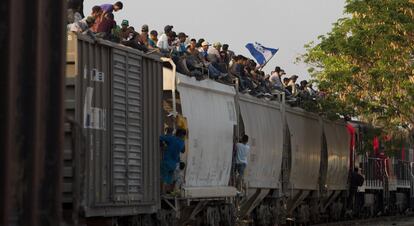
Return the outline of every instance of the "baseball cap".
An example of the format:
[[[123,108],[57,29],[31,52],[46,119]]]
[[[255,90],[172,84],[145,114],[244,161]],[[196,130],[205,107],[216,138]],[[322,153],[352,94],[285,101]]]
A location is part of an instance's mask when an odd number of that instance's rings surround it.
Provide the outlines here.
[[[164,28],[164,32],[167,33],[171,32],[173,28],[173,26],[171,25],[166,25]]]
[[[213,47],[220,47],[223,45],[219,42],[215,42],[214,44],[213,42]]]
[[[201,45],[202,46],[210,46],[210,45],[207,41],[203,41]]]
[[[142,25],[141,31],[144,32],[148,32],[149,30],[149,28],[147,24],[143,24],[145,25]]]
[[[124,25],[129,26],[129,21],[127,20],[122,20],[121,25]]]
[[[86,19],[86,23],[89,24],[93,24],[95,22],[95,18],[91,16],[88,16]]]
[[[188,37],[184,32],[180,32],[179,34],[178,32],[178,36],[179,38],[182,37]]]

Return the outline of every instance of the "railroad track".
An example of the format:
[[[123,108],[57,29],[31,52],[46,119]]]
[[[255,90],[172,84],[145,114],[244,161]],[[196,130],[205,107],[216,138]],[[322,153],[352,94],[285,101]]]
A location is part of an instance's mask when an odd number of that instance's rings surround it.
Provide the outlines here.
[[[314,226],[357,226],[355,225],[362,226],[414,226],[414,214],[408,214],[410,215],[388,216],[378,217],[374,218],[364,219],[353,220],[337,222],[333,222],[313,225]]]

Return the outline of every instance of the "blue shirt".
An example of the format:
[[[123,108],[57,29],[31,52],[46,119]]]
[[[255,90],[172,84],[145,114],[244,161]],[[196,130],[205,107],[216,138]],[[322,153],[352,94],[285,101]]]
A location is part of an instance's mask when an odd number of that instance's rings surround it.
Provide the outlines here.
[[[208,55],[207,51],[203,51],[205,50],[201,51],[200,52],[201,56],[204,58],[206,58]]]
[[[157,45],[156,44],[152,39],[148,38],[148,42],[151,47],[156,48],[157,48]]]
[[[186,47],[184,43],[180,43],[177,49],[179,53],[185,53],[187,51]]]
[[[185,144],[184,140],[181,139],[175,136],[168,135],[166,136],[162,136],[160,137],[160,141],[166,142],[167,146],[167,147],[164,153],[163,162],[171,169],[175,169],[177,165],[180,161],[180,153],[184,153]]]
[[[100,6],[103,11],[103,12],[108,13],[112,13],[113,11],[113,5],[111,4],[103,4]]]

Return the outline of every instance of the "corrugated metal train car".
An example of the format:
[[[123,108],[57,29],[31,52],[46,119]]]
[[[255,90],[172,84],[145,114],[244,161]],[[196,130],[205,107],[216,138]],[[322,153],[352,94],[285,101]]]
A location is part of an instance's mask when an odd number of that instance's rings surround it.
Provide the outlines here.
[[[63,194],[64,208],[67,212],[66,219],[70,222],[74,210],[75,222],[77,216],[82,218],[95,217],[114,217],[132,215],[156,213],[160,207],[159,184],[159,161],[160,157],[159,138],[162,127],[161,107],[162,95],[162,64],[159,58],[146,55],[139,51],[103,40],[92,40],[88,37],[69,33],[68,38],[67,51],[66,114],[69,120],[65,127],[64,172],[64,189]]]

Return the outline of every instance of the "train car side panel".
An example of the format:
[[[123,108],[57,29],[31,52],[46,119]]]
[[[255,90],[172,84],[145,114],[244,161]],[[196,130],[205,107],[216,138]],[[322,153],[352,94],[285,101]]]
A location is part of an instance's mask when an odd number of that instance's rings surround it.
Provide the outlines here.
[[[235,91],[233,87],[220,84],[210,80],[199,81],[177,73],[178,84],[177,88],[180,93],[182,112],[188,123],[188,137],[187,164],[184,188],[199,187],[227,187],[229,182],[232,161],[233,143],[233,130],[236,123],[235,105],[234,101]]]
[[[290,178],[290,184],[293,189],[316,190],[318,189],[318,184],[320,164],[321,143],[322,135],[322,131],[318,117],[298,109],[289,109],[286,113],[287,124],[290,132],[292,153],[291,152],[292,160]]]
[[[328,190],[346,190],[348,186],[347,184],[349,169],[348,170],[349,156],[349,150],[350,136],[346,128],[345,124],[338,123],[325,121],[324,124],[324,133],[326,138],[328,154],[328,163],[326,183]]]
[[[249,137],[249,142],[251,149],[249,162],[246,171],[247,173],[245,179],[250,188],[275,188],[279,187],[279,178],[281,170],[282,155],[283,149],[283,121],[279,106],[274,103],[265,102],[246,95],[240,95],[239,105],[244,124],[245,132]]]
[[[69,204],[73,202],[73,208],[88,217],[99,216],[117,216],[156,212],[160,205],[159,190],[159,168],[160,154],[158,137],[161,133],[162,63],[158,59],[147,56],[136,50],[109,42],[101,40],[95,41],[83,36],[69,34],[68,38],[67,85],[67,114],[72,120],[70,128],[66,134],[65,153],[64,201]]]

